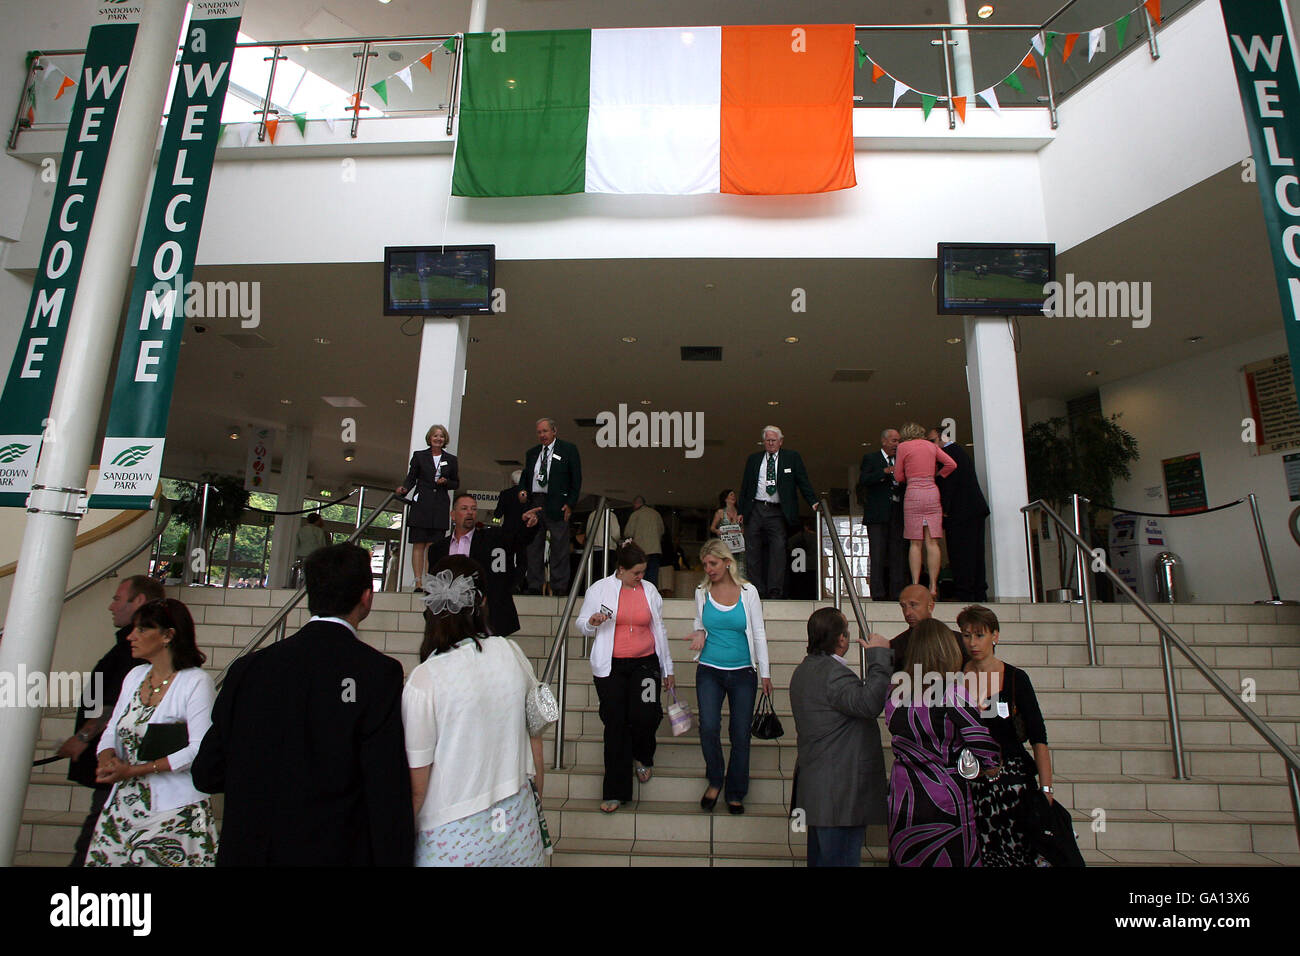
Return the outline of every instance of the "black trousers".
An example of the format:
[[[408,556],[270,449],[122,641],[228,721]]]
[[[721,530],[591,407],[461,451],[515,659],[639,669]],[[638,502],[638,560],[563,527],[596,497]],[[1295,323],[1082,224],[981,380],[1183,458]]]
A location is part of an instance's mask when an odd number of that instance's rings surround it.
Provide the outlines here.
[[[984,603],[987,599],[987,586],[985,560],[985,518],[961,520],[949,517],[944,523],[949,558],[954,578],[953,600]]]
[[[655,735],[663,714],[660,702],[661,673],[658,657],[654,654],[639,658],[613,658],[608,677],[593,677],[599,700],[599,713],[604,726],[604,775],[601,799],[631,802],[633,795],[633,761],[638,759],[645,767],[653,766],[656,746]]]
[[[546,534],[550,533],[551,545],[549,562],[551,591],[555,594],[567,594],[571,573],[570,556],[570,538],[568,522],[561,516],[558,520],[548,517],[545,512],[546,494],[532,493],[529,507],[542,507],[535,533],[527,546],[527,583],[529,588],[540,593],[544,583]]]
[[[784,590],[787,556],[787,527],[785,515],[779,506],[756,500],[745,521],[744,531],[746,547],[745,555],[748,576],[762,598],[782,598]]]
[[[111,787],[97,788],[93,790],[90,808],[74,847],[74,855],[70,867],[84,867],[86,857],[93,834],[94,828],[111,792]]]
[[[896,601],[902,589],[908,582],[909,571],[907,561],[908,546],[903,536],[903,510],[901,502],[892,502],[889,522],[867,524],[870,554],[869,558],[872,600]]]

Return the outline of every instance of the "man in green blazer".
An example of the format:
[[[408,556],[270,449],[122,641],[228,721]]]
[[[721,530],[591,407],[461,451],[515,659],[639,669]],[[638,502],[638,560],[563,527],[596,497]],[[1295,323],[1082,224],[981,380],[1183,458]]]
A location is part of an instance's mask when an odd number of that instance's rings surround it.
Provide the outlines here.
[[[518,501],[531,507],[542,507],[541,522],[551,537],[550,580],[552,595],[563,596],[567,594],[570,582],[570,543],[569,520],[581,494],[581,468],[579,452],[574,444],[558,439],[555,421],[549,417],[537,420],[536,431],[539,443],[527,451],[518,488]],[[527,548],[527,593],[541,594],[544,581],[545,534],[538,532],[529,542]]]
[[[801,493],[814,510],[818,510],[817,497],[799,453],[783,449],[783,434],[777,426],[768,425],[761,432],[765,451],[752,453],[746,463],[738,510],[744,518],[747,572],[761,597],[780,599],[784,593],[788,526],[799,522],[797,493]]]

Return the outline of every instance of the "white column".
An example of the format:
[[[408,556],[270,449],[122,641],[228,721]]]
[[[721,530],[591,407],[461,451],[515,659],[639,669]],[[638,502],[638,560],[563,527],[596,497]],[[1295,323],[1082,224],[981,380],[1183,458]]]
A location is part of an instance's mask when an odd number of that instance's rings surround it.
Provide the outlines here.
[[[486,32],[486,18],[487,0],[471,0],[469,23],[466,33],[479,33]]]
[[[413,452],[426,448],[425,435],[433,424],[443,424],[451,437],[446,449],[455,455],[459,446],[459,423],[466,380],[466,357],[469,334],[469,318],[425,318],[423,326],[409,449],[407,457],[401,464],[402,471],[393,485],[399,484]],[[410,567],[410,547],[409,543],[401,556],[401,572],[399,590],[414,587]]]
[[[289,426],[286,431],[276,510],[298,510],[307,491],[307,480],[311,442],[311,430],[309,426]],[[305,519],[305,515],[277,515],[274,521],[268,579],[271,587],[280,588],[289,586],[291,569],[296,556],[296,534]]]
[[[1003,600],[1029,597],[1029,590],[1021,508],[1028,502],[1017,362],[1009,324],[1004,318],[968,318],[964,317],[967,361],[967,380],[971,404],[973,441],[976,447],[977,472],[991,511],[987,533],[991,559],[988,564],[990,595]]]
[[[81,489],[89,469],[136,238],[169,79],[178,44],[187,0],[156,0],[144,7],[85,257],[50,412],[55,440],[46,442],[36,471],[34,485],[57,488]],[[29,500],[29,515],[21,547],[0,652],[0,674],[46,673],[50,667],[78,522],[53,512],[74,510],[77,495],[34,488]],[[14,854],[42,710],[39,706],[0,707],[0,820],[0,864],[9,865]]]
[[[974,97],[974,89],[969,30],[955,30],[949,35],[954,42],[951,48],[955,74],[953,79],[956,96]],[[955,24],[968,24],[966,0],[948,0],[949,22]],[[973,108],[974,103],[968,103],[968,109]]]

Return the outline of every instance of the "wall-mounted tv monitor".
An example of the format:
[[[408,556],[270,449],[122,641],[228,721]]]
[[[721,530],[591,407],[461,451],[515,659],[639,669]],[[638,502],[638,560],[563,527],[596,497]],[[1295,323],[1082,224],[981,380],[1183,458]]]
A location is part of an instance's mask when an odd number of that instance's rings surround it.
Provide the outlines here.
[[[1043,315],[1043,306],[1047,297],[1046,284],[1055,280],[1055,245],[1050,243],[1002,244],[982,243],[938,243],[938,315]]]
[[[495,285],[495,245],[476,245],[472,246],[436,246],[386,247],[384,259],[384,315],[438,315],[459,316],[491,313],[491,293]]]

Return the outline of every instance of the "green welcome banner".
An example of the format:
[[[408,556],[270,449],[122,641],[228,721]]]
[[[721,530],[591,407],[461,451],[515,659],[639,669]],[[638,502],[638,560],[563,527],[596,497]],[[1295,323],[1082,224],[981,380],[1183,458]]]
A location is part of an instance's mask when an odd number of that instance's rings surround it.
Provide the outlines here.
[[[1252,149],[1284,321],[1293,379],[1300,395],[1300,165],[1300,81],[1298,77],[1294,33],[1285,0],[1220,0]]]
[[[129,303],[97,483],[88,505],[93,508],[149,509],[159,480],[167,425],[188,301],[195,295],[190,285],[221,127],[221,118],[242,11],[242,0],[195,0],[173,93],[148,209]]]
[[[25,507],[45,432],[77,286],[136,35],[140,9],[101,5],[96,24],[91,30],[77,86],[39,266],[16,351],[0,401],[0,506]]]

